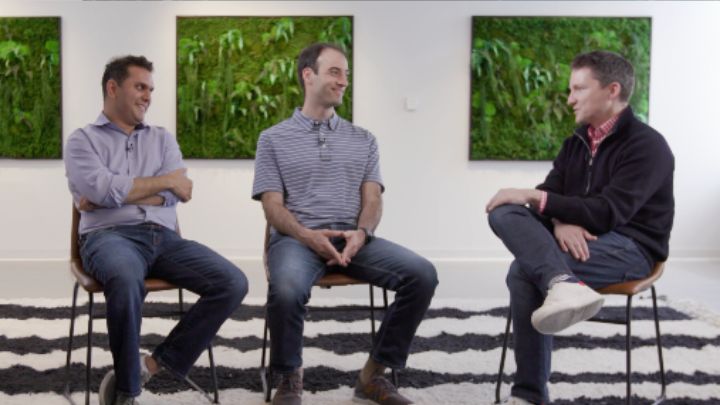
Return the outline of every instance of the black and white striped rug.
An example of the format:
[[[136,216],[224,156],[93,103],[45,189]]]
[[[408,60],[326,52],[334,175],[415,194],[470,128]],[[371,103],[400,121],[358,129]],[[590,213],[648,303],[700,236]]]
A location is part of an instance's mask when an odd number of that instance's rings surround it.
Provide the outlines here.
[[[506,311],[505,303],[497,300],[436,300],[419,330],[413,345],[407,369],[400,373],[400,390],[420,404],[490,404],[493,398]],[[0,300],[0,404],[66,404],[63,397],[65,352],[69,327],[69,300]],[[361,303],[357,301],[325,300],[311,304],[322,307],[341,305],[337,310],[310,311],[305,328],[305,404],[350,404],[352,389],[359,369],[365,361],[370,344],[367,312],[347,311],[345,305]],[[573,327],[556,337],[551,384],[551,394],[555,404],[621,404],[625,392],[624,327],[586,322]],[[661,308],[661,326],[667,375],[669,404],[720,404],[720,317],[687,305],[663,302]],[[262,340],[264,310],[261,301],[248,300],[224,325],[214,343],[222,404],[263,404],[258,370]],[[659,393],[657,352],[654,343],[654,328],[649,300],[637,300],[633,325],[634,403],[647,403]],[[205,398],[167,375],[160,375],[149,383],[141,398],[143,404],[203,404]],[[82,403],[87,315],[83,306],[77,321],[71,373],[75,402]],[[103,319],[94,320],[93,392],[111,363]],[[172,319],[146,317],[143,322],[142,349],[150,351],[176,322]],[[204,388],[211,385],[207,356],[202,356],[190,376]],[[145,314],[152,315],[177,306],[168,301],[146,303]],[[609,317],[624,315],[623,301],[611,301],[603,311]],[[507,373],[512,373],[515,365],[509,352]],[[505,396],[509,389],[510,377],[506,375]],[[96,306],[99,314],[105,309],[101,303]]]

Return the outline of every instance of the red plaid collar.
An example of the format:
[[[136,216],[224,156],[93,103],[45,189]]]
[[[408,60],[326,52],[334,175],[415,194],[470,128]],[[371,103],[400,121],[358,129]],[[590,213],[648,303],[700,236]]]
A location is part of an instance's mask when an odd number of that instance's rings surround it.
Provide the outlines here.
[[[619,114],[617,114],[596,128],[589,126],[588,129],[588,137],[591,143],[591,152],[593,156],[596,153],[600,143],[604,140],[617,122],[619,118]]]

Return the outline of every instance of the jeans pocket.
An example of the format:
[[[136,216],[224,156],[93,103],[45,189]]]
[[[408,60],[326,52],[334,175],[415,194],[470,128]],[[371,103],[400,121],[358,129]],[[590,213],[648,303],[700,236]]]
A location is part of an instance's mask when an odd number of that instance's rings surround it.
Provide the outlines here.
[[[78,240],[79,244],[79,251],[86,273],[88,270],[86,259],[88,254],[87,249],[91,249],[94,241],[103,235],[108,233],[112,233],[116,230],[117,226],[111,226],[103,228],[94,230],[86,233],[79,236]]]
[[[98,236],[106,233],[113,232],[116,228],[116,226],[110,226],[90,231],[79,236],[79,240],[81,251],[85,244],[90,240]]]

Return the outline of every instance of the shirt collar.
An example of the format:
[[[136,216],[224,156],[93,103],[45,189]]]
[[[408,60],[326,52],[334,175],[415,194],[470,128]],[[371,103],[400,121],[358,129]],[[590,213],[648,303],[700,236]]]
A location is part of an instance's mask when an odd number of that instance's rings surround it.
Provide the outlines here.
[[[97,126],[107,126],[111,125],[119,129],[119,127],[111,121],[109,119],[104,113],[105,112],[101,112],[97,118],[92,124],[92,125]],[[144,129],[149,127],[145,122],[141,122],[135,126],[136,130],[140,129]]]
[[[617,122],[621,114],[617,114],[612,117],[596,128],[589,126],[588,131],[588,136],[592,139],[597,139],[595,140],[603,139],[610,132]]]
[[[324,126],[330,130],[335,131],[338,127],[340,120],[339,116],[335,112],[329,119],[322,121],[317,121],[302,114],[301,109],[299,107],[294,110],[293,118],[297,124],[304,128],[308,130],[314,129],[316,125]]]

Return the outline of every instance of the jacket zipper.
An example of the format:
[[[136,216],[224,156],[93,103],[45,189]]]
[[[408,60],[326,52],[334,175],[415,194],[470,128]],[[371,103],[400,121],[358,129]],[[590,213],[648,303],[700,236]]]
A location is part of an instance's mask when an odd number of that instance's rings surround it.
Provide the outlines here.
[[[578,137],[586,147],[589,157],[587,168],[587,179],[584,194],[586,197],[589,193],[590,188],[591,184],[593,164],[594,160],[591,149],[587,142],[581,134],[575,131],[573,135]],[[612,135],[617,131],[614,128],[613,131],[608,134],[603,140],[604,142]],[[599,153],[599,148],[602,144],[598,146],[598,151]]]
[[[589,160],[588,167],[587,181],[585,190],[584,194],[586,197],[589,193],[592,175],[592,169],[593,161],[594,157],[592,155]]]

